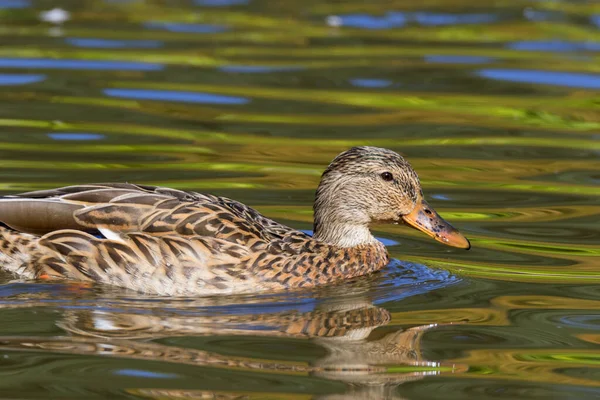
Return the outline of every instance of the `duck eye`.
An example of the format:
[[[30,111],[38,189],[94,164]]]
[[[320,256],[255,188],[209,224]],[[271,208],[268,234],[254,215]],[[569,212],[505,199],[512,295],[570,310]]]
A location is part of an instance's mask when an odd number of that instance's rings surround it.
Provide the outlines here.
[[[393,175],[389,172],[384,172],[380,174],[381,178],[385,181],[392,181],[394,179]]]

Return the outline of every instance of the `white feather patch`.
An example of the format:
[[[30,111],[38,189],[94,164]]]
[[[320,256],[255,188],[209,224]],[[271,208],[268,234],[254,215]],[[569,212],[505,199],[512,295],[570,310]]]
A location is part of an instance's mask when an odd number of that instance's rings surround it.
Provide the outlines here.
[[[97,228],[100,232],[105,238],[123,243],[125,242],[122,236],[118,233],[111,230],[107,228]]]

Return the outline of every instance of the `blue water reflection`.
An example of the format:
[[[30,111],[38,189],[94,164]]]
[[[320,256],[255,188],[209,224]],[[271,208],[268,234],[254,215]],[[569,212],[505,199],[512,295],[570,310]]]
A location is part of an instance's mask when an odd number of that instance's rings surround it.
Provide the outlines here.
[[[46,79],[46,76],[42,74],[0,74],[0,86],[5,86],[22,85],[40,82]]]
[[[452,199],[451,197],[445,194],[431,194],[430,197],[437,200],[451,201]]]
[[[532,51],[555,52],[565,52],[588,51],[594,51],[592,52],[600,51],[600,43],[591,41],[585,42],[574,42],[568,41],[554,40],[552,41],[521,41],[509,43],[508,42],[507,47],[514,50],[523,51]]]
[[[588,315],[576,315],[564,316],[559,319],[561,323],[571,327],[582,329],[596,330],[600,330],[600,315],[596,314],[590,314]]]
[[[339,16],[341,25],[351,27],[377,30],[380,29],[388,29],[405,26],[407,19],[404,13],[396,12],[390,12],[381,17],[378,17],[365,14],[355,14]]]
[[[352,85],[357,87],[374,88],[383,88],[391,86],[394,83],[390,80],[380,79],[374,79],[359,78],[355,79],[352,79],[349,81]]]
[[[484,69],[477,71],[477,75],[490,79],[526,83],[573,87],[591,89],[600,89],[600,75],[583,73],[577,73],[537,70],[502,69]]]
[[[15,9],[28,8],[32,6],[32,4],[30,0],[0,0],[0,9]]]
[[[144,23],[144,27],[151,29],[161,29],[166,30],[171,32],[182,33],[198,33],[202,34],[219,33],[229,30],[229,28],[225,26],[221,25],[209,24],[200,24],[178,23],[162,22],[153,21]]]
[[[468,24],[483,24],[495,22],[499,19],[496,15],[483,13],[479,14],[461,14],[439,13],[417,12],[410,15],[416,22],[422,25],[431,26],[453,25]]]
[[[170,373],[162,373],[136,369],[120,369],[115,371],[114,370],[115,375],[135,377],[137,378],[160,379],[172,379],[180,377],[178,374]]]
[[[47,136],[54,140],[63,141],[86,141],[101,140],[105,138],[105,135],[96,133],[90,133],[68,132],[62,132],[58,133],[48,133]]]
[[[419,12],[388,12],[382,16],[375,16],[367,14],[349,14],[337,16],[340,25],[343,26],[375,30],[396,28],[401,27],[409,23],[415,23],[426,26],[438,26],[468,24],[482,24],[494,22],[498,20],[498,16],[491,14],[461,14],[441,13]]]
[[[75,47],[90,48],[157,48],[162,47],[164,43],[162,41],[154,40],[115,40],[91,38],[66,38],[65,42]]]
[[[164,68],[163,64],[140,62],[116,61],[102,61],[80,60],[67,60],[35,58],[0,58],[0,68],[52,69],[93,70],[125,70],[148,71],[158,71]]]
[[[161,90],[138,89],[105,89],[104,92],[107,96],[141,100],[150,100],[169,101],[191,103],[202,103],[228,105],[237,105],[246,104],[250,102],[248,98],[241,97],[221,95],[210,93],[196,92]]]

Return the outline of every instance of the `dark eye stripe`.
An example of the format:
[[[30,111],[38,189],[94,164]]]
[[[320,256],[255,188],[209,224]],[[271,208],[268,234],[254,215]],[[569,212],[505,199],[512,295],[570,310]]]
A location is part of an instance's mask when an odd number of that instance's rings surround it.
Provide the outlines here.
[[[389,172],[384,172],[380,175],[383,180],[388,181],[392,181],[394,179],[393,175]]]

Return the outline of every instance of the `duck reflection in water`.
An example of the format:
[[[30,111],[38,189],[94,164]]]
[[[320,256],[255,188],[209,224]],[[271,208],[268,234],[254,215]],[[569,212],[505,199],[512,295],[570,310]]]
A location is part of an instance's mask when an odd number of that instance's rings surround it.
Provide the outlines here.
[[[369,300],[359,297],[349,301],[325,301],[310,312],[291,311],[255,314],[184,315],[180,312],[169,312],[169,305],[162,304],[159,309],[128,313],[91,309],[66,310],[58,325],[73,336],[48,338],[1,337],[0,350],[32,351],[104,356],[217,368],[313,376],[347,383],[347,393],[339,395],[322,395],[325,399],[355,398],[359,399],[398,398],[396,387],[400,384],[434,374],[463,372],[467,368],[459,365],[443,366],[423,360],[420,345],[423,334],[436,325],[417,326],[405,330],[396,329],[377,338],[376,328],[383,327],[391,323],[391,315],[387,310],[373,305]],[[213,352],[156,343],[150,340],[166,337],[188,336],[228,336],[232,335],[307,339],[326,350],[326,354],[312,362],[267,360],[250,357],[229,356]],[[127,389],[133,394],[149,398],[244,398],[244,392],[210,392],[199,390],[149,389]],[[404,372],[393,372],[400,369]]]

